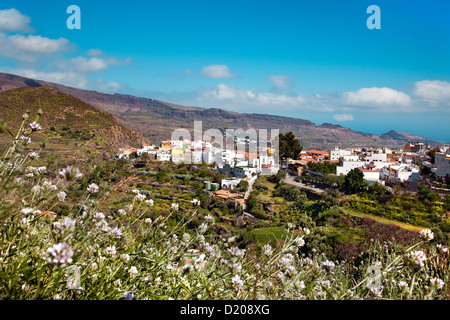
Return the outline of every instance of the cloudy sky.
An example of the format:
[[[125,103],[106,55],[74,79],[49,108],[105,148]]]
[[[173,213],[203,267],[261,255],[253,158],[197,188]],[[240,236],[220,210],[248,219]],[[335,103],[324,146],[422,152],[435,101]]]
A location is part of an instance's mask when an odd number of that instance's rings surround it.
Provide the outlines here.
[[[275,114],[307,119],[319,124],[326,122],[337,124],[361,131],[381,134],[389,130],[408,131],[434,139],[450,141],[450,5],[449,1],[384,0],[308,1],[199,0],[189,1],[40,1],[2,0],[0,4],[0,71],[110,93],[123,93],[159,99],[167,102],[204,107],[218,107],[238,112]],[[81,29],[68,29],[66,23],[70,15],[65,11],[73,3],[81,8]],[[381,29],[368,29],[366,22],[371,14],[365,11],[374,3],[381,9]]]

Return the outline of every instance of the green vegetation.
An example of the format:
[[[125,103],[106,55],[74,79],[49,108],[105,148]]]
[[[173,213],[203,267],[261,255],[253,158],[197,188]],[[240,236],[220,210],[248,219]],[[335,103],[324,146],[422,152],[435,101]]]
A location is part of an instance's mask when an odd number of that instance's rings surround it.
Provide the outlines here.
[[[313,162],[311,161],[307,163],[307,168],[310,170],[326,174],[336,174],[336,166],[339,164],[335,162],[324,161],[318,162]]]
[[[279,152],[281,159],[285,159],[290,158],[295,160],[298,159],[301,152],[303,148],[300,143],[298,139],[296,139],[294,134],[292,133],[294,132],[288,132],[284,134],[279,134]]]
[[[344,185],[343,186],[344,190],[350,193],[360,192],[368,188],[368,183],[364,180],[364,176],[362,172],[360,170],[356,169],[352,169],[345,177]]]
[[[24,87],[0,92],[0,118],[4,118],[10,131],[14,131],[18,129],[23,119],[22,117],[28,110],[29,114],[41,114],[39,122],[41,129],[34,135],[29,147],[36,148],[45,146],[41,156],[46,156],[52,153],[58,153],[60,162],[73,160],[100,163],[104,153],[110,155],[117,151],[119,147],[130,146],[140,146],[138,136],[127,129],[119,125],[111,114],[101,111],[74,97],[48,87],[40,87],[36,88]],[[7,131],[0,135],[0,149],[8,143],[11,136]]]
[[[318,199],[292,188],[275,177],[258,179],[250,196],[248,208],[265,213],[258,220],[243,218],[239,209],[214,197],[202,188],[204,180],[221,179],[219,175],[207,165],[189,166],[155,162],[145,159],[106,161],[100,166],[59,165],[54,161],[45,166],[37,155],[41,150],[31,149],[27,139],[40,130],[36,124],[25,119],[13,133],[12,140],[0,154],[0,299],[9,299],[127,300],[136,299],[268,299],[448,299],[450,260],[448,249],[442,234],[428,230],[420,234],[368,219],[349,216],[339,208],[340,193],[332,192]],[[444,208],[448,203],[437,204],[427,190],[422,190],[421,198],[410,202],[419,208],[422,201]],[[240,218],[243,223],[238,227],[232,218]],[[385,197],[367,193],[367,197]]]

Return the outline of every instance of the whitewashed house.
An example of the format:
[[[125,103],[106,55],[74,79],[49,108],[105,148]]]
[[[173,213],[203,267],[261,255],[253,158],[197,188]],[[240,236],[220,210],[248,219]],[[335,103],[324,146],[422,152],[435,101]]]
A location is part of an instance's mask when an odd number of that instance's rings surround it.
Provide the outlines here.
[[[364,174],[364,180],[370,184],[368,185],[371,185],[377,182],[378,182],[384,185],[384,181],[380,181],[380,172],[379,170],[375,170],[365,169],[361,167],[356,168]]]
[[[448,155],[444,153],[436,153],[435,156],[435,164],[434,164],[436,168],[435,174],[439,177],[445,177],[450,176],[450,155]]]

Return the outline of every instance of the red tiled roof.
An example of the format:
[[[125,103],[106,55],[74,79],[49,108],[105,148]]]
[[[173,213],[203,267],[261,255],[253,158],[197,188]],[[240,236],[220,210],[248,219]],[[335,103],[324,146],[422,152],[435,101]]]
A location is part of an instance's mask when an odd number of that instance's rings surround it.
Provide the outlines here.
[[[218,195],[228,193],[229,191],[225,189],[223,189],[221,190],[215,191],[215,195]]]
[[[411,154],[413,155],[402,155],[405,157],[419,157],[419,155]]]
[[[319,154],[328,155],[329,153],[329,152],[318,150],[307,150],[309,151],[305,151],[309,154],[313,153],[315,154]]]

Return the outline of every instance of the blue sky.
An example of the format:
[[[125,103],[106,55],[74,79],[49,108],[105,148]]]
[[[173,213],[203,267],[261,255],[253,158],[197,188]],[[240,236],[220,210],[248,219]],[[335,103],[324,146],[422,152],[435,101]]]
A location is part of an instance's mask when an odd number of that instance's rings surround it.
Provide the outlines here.
[[[325,122],[338,124],[361,131],[381,134],[389,130],[408,131],[434,139],[450,141],[448,125],[450,118],[450,3],[446,1],[386,1],[382,0],[308,1],[153,1],[36,1],[4,0],[0,3],[0,70],[77,87],[111,93],[117,92],[153,98],[175,103],[205,107],[217,107],[240,112],[276,114],[307,119],[319,124]],[[68,5],[77,4],[81,10],[81,30],[69,30],[66,25]],[[377,5],[381,11],[381,29],[367,29],[366,22],[370,15],[366,11],[369,5]]]

